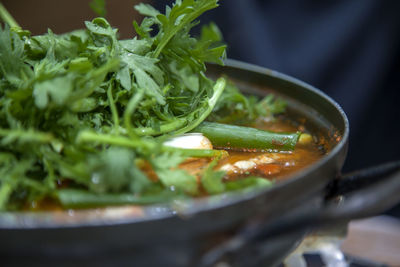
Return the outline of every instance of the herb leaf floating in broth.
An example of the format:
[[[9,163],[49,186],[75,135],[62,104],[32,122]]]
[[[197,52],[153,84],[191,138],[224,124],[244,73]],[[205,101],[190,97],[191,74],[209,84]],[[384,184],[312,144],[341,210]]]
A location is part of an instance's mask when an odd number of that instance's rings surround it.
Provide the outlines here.
[[[204,120],[223,120],[234,122],[234,118],[253,120],[259,116],[267,116],[284,111],[284,103],[265,99],[258,103],[254,97],[246,97],[230,84],[227,90],[225,77],[215,81],[205,76],[206,62],[223,63],[226,45],[221,45],[221,34],[216,26],[212,24],[203,28],[201,36],[197,39],[190,35],[191,28],[197,24],[196,20],[202,13],[218,6],[218,0],[182,0],[167,8],[165,15],[146,4],[137,5],[136,9],[146,16],[140,25],[134,21],[134,27],[138,36],[128,40],[118,40],[118,32],[102,17],[85,23],[86,28],[61,35],[54,34],[50,29],[46,35],[33,36],[27,31],[21,29],[0,3],[0,16],[8,25],[0,28],[0,210],[14,210],[43,208],[44,203],[51,203],[65,207],[85,207],[126,204],[146,204],[165,201],[180,197],[219,193],[249,186],[264,186],[270,182],[260,182],[254,177],[247,182],[224,184],[222,171],[214,171],[214,165],[228,152],[211,149],[188,149],[168,147],[162,143],[167,139],[211,124],[202,124]],[[207,161],[204,173],[192,174],[178,167],[189,158],[202,158]],[[104,1],[93,1],[92,6],[104,15]],[[288,149],[292,149],[297,139],[293,138]]]

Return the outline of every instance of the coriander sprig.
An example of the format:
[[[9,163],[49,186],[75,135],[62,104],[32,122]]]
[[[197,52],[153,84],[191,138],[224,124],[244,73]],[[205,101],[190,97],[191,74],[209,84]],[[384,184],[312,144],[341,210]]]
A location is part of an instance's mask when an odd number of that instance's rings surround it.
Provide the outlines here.
[[[134,26],[138,36],[125,40],[118,40],[118,32],[106,19],[101,17],[84,23],[86,28],[57,36],[50,29],[47,34],[34,36],[22,30],[0,2],[0,17],[11,27],[0,27],[0,210],[15,210],[37,206],[44,201],[60,202],[65,207],[133,203],[150,203],[170,200],[176,197],[198,195],[201,191],[201,186],[196,177],[176,167],[188,157],[218,158],[226,155],[225,151],[172,148],[162,144],[166,138],[187,132],[202,124],[205,120],[222,119],[226,116],[251,120],[264,111],[253,98],[246,97],[220,77],[216,82],[206,76],[206,62],[223,64],[226,46],[221,43],[221,35],[216,25],[206,26],[198,39],[189,34],[202,13],[218,6],[218,0],[181,0],[167,8],[166,15],[143,3],[135,8],[146,16],[140,25],[135,21]],[[207,184],[211,189],[214,177],[220,179],[220,175],[213,176],[210,168],[207,172]],[[100,13],[104,11],[104,1],[91,1]],[[263,105],[271,106],[269,101],[264,101]],[[225,110],[234,110],[234,116]],[[149,179],[153,171],[155,178]],[[138,162],[147,163],[143,167]]]
[[[14,28],[21,28],[14,18],[12,16],[0,1],[0,18],[11,27]]]

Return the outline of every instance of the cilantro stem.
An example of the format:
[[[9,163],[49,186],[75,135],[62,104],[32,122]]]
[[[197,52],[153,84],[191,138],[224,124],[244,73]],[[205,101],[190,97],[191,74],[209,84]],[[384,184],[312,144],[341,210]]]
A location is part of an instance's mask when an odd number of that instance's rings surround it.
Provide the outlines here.
[[[54,168],[51,162],[45,158],[43,159],[44,165],[45,167],[48,173],[48,174],[45,179],[45,183],[52,189],[55,189],[56,185],[55,184],[56,177],[54,172]]]
[[[112,115],[112,116],[115,126],[116,131],[118,132],[119,128],[119,117],[117,109],[112,93],[112,84],[111,82],[107,91],[107,95],[109,102],[110,108]]]
[[[57,196],[61,203],[64,207],[73,208],[83,208],[104,206],[117,205],[124,205],[128,204],[135,205],[141,205],[158,203],[167,201],[177,197],[177,193],[170,191],[163,191],[156,194],[148,195],[140,195],[142,196],[131,194],[97,194],[81,190],[67,189],[57,190]]]
[[[151,149],[155,147],[155,143],[149,141],[147,142],[140,141],[139,139],[129,139],[125,137],[121,136],[102,134],[97,133],[89,131],[82,131],[78,136],[76,142],[79,143],[96,143],[112,145],[120,146],[134,149],[139,148],[149,148]]]
[[[21,177],[20,184],[25,185],[25,186],[33,188],[34,190],[38,192],[44,193],[49,189],[45,186],[42,186],[44,185],[40,182],[25,177]]]
[[[23,142],[32,142],[45,143],[49,143],[55,140],[53,136],[51,134],[43,132],[38,132],[31,129],[27,130],[17,129],[4,129],[0,128],[0,137],[8,138],[11,140],[18,139]]]
[[[142,148],[151,150],[158,146],[162,152],[174,152],[179,153],[183,156],[194,157],[210,157],[221,156],[226,155],[227,152],[222,150],[200,149],[187,149],[179,148],[164,146],[155,142],[148,140],[144,142],[136,140],[129,139],[125,137],[121,136],[110,135],[104,134],[100,134],[88,131],[84,131],[79,134],[77,139],[77,143],[96,143],[112,145],[124,147],[133,149]]]
[[[21,28],[14,18],[12,16],[7,10],[4,5],[0,2],[0,16],[2,20],[6,23],[12,28]]]
[[[13,187],[9,183],[2,181],[0,189],[0,211],[4,209],[8,201],[9,197],[12,192]]]
[[[212,111],[214,108],[217,102],[224,90],[226,86],[226,79],[224,78],[219,78],[214,86],[213,90],[214,92],[213,96],[208,100],[207,107],[198,117],[186,126],[178,130],[173,133],[175,135],[179,135],[190,131],[197,127],[200,123],[204,121]],[[193,112],[195,113],[200,112],[197,110]]]
[[[162,152],[176,152],[182,155],[183,156],[199,158],[220,157],[224,157],[228,155],[228,152],[224,150],[203,149],[193,149],[179,148],[164,146],[162,146],[161,149]]]
[[[131,121],[131,117],[132,115],[139,103],[142,99],[144,95],[144,91],[143,90],[139,90],[130,100],[123,115],[124,125],[129,135],[133,138],[137,138],[138,137],[135,131]]]
[[[177,119],[173,121],[168,123],[163,124],[160,126],[160,130],[154,130],[153,128],[147,127],[143,127],[134,129],[134,131],[137,135],[142,136],[153,136],[171,132],[186,124],[187,120],[185,119]]]

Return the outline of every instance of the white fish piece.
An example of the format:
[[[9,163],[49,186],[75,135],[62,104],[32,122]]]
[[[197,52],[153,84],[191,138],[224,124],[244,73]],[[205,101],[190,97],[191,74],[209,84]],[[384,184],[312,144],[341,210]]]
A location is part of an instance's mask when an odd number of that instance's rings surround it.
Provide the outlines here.
[[[219,170],[224,171],[228,174],[235,172],[236,173],[242,173],[250,170],[254,168],[258,165],[265,164],[269,164],[275,162],[275,159],[274,159],[270,157],[266,154],[262,154],[262,155],[246,160],[238,161],[232,164],[225,164],[219,168]]]
[[[232,172],[236,169],[235,168],[232,164],[225,164],[219,168],[219,170],[224,171],[228,173]]]
[[[190,133],[186,134],[183,134],[183,135],[172,138],[163,143],[166,146],[178,148],[189,149],[213,149],[213,147],[211,141],[201,133]]]
[[[263,154],[259,156],[251,159],[250,160],[258,165],[259,164],[266,164],[273,163],[275,160],[269,156],[265,155],[267,154]]]
[[[248,170],[253,168],[256,167],[257,164],[251,160],[246,160],[248,161],[238,161],[233,164],[233,166],[239,168],[241,170]]]

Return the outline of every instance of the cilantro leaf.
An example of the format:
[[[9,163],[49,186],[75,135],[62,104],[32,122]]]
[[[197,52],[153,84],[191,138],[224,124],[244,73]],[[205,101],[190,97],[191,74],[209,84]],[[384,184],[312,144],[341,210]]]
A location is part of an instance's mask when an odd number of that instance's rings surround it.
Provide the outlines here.
[[[24,63],[24,43],[15,32],[11,31],[6,25],[6,29],[1,29],[0,25],[0,61],[1,77],[6,81],[12,86],[17,87],[24,86],[24,83],[28,81],[33,75],[31,68]]]
[[[271,181],[265,178],[260,177],[256,177],[250,176],[252,177],[248,177],[234,181],[228,182],[226,184],[226,190],[229,191],[233,191],[242,190],[247,191],[252,190],[255,188],[264,188],[272,186],[274,183]]]
[[[202,177],[201,180],[202,185],[207,192],[207,193],[212,194],[216,194],[221,193],[225,191],[226,187],[222,180],[226,173],[223,171],[215,171],[214,169],[218,162],[219,158],[217,158],[212,161],[204,172]]]
[[[158,177],[164,186],[173,191],[184,192],[195,196],[198,192],[198,187],[196,178],[185,171],[177,169],[177,166],[186,158],[177,153],[163,153],[152,158],[150,161]]]
[[[92,175],[91,176],[89,188],[93,191],[98,193],[105,192],[119,192],[124,189],[128,189],[134,193],[139,193],[145,189],[151,183],[137,167],[134,163],[135,157],[133,151],[120,148],[111,148],[99,154],[93,155],[89,158],[88,172]]]

